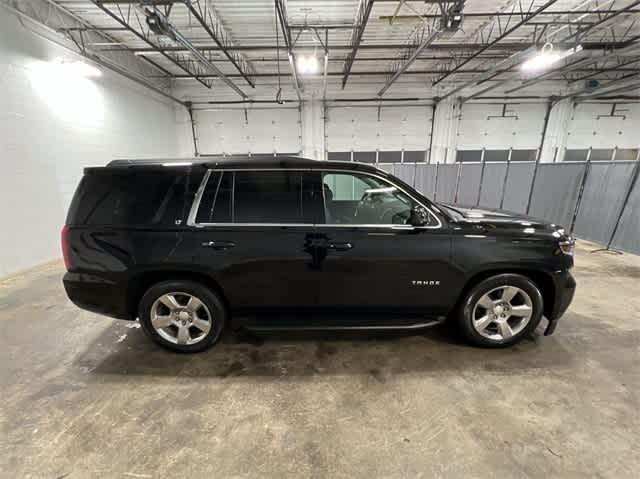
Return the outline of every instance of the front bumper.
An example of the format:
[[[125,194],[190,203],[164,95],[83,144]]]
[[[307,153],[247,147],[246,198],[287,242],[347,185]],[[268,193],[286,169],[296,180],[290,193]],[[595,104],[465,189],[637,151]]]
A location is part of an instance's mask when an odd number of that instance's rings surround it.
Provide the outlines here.
[[[556,273],[558,274],[554,275],[554,303],[551,311],[547,314],[548,324],[543,335],[547,336],[553,334],[557,326],[559,320],[565,312],[571,303],[575,293],[576,286],[576,282],[569,270]]]

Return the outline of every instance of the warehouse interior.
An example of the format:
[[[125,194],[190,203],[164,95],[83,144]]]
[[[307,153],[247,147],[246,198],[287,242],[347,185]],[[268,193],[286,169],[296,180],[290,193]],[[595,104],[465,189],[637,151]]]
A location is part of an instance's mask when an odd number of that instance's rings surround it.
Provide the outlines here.
[[[0,242],[0,354],[4,402],[0,409],[0,475],[8,477],[616,477],[635,477],[640,467],[639,438],[640,243],[640,2],[631,0],[235,0],[0,0],[0,214],[4,220]],[[64,295],[59,237],[69,205],[85,168],[117,160],[266,156],[366,162],[400,178],[430,200],[518,212],[562,225],[576,237],[576,297],[553,337],[538,335],[510,349],[486,351],[465,346],[445,327],[410,335],[325,334],[272,336],[228,335],[215,349],[192,357],[167,353],[146,342],[138,326],[76,309]],[[335,185],[337,191],[356,195],[351,185]]]

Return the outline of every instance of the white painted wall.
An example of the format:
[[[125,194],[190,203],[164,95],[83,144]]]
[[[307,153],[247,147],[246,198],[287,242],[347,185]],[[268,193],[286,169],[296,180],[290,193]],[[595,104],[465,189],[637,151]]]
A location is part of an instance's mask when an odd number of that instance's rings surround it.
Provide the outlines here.
[[[80,59],[67,50],[26,28],[13,15],[2,9],[0,13],[0,215],[2,227],[0,233],[0,276],[29,267],[60,256],[59,235],[72,194],[85,166],[100,165],[118,157],[172,156],[178,154],[174,107],[165,100],[140,86],[107,71],[100,78],[88,79],[61,74],[59,67],[52,66],[62,58],[68,61]]]

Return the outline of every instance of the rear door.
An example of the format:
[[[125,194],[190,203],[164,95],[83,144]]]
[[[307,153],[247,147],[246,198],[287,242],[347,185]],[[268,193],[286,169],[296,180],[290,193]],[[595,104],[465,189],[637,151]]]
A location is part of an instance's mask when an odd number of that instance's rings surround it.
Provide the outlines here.
[[[399,188],[383,178],[371,174],[343,171],[323,171],[322,178],[326,215],[326,223],[317,225],[317,235],[327,244],[327,253],[321,265],[323,279],[319,301],[320,306],[331,309],[342,309],[402,312],[445,312],[452,302],[452,285],[455,274],[450,263],[451,240],[447,229],[439,218],[430,211],[430,223],[423,227],[413,227],[407,224],[410,210],[418,202]]]
[[[314,224],[322,207],[321,190],[314,186],[309,172],[283,169],[273,170],[216,170],[209,173],[195,217],[191,219],[196,228],[198,255],[201,267],[216,278],[235,311],[302,309],[315,305],[316,291],[312,252],[307,246],[314,233]]]

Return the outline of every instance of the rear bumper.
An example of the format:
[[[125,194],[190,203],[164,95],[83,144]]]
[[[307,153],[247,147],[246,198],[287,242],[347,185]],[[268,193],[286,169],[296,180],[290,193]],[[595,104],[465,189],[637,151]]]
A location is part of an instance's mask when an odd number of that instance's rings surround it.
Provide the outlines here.
[[[554,277],[555,294],[554,295],[555,300],[550,313],[547,317],[549,322],[544,334],[547,335],[551,335],[555,331],[558,321],[565,312],[571,303],[575,293],[576,286],[576,282],[569,270],[557,273]]]
[[[75,273],[67,272],[63,278],[63,284],[68,297],[76,306],[89,311],[119,319],[133,320],[128,310],[125,290],[118,284],[107,280],[103,278],[81,273]]]

